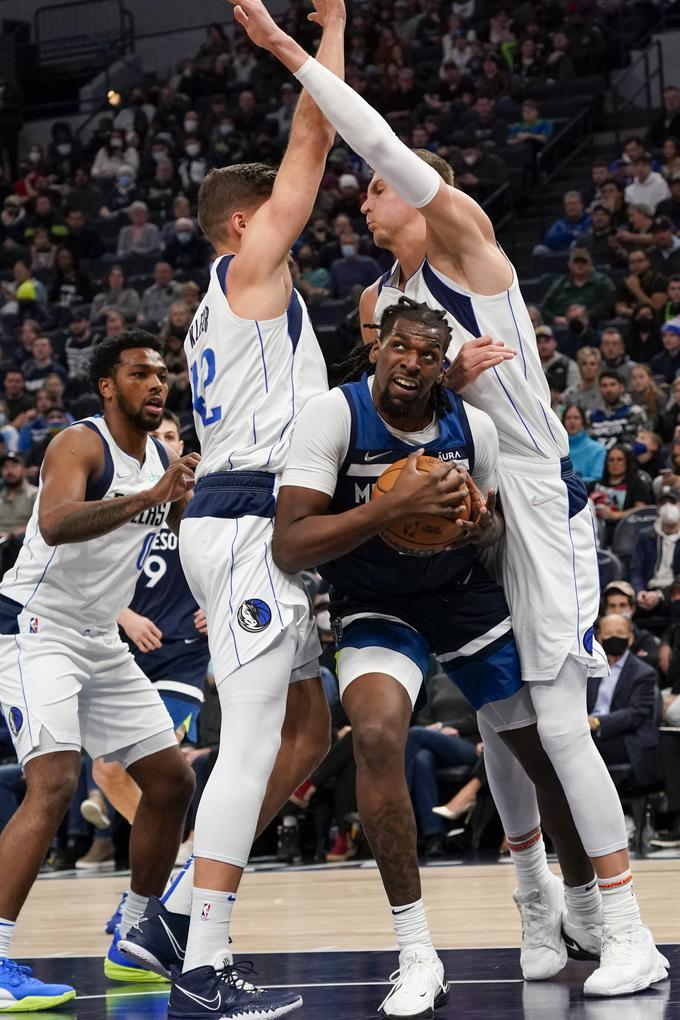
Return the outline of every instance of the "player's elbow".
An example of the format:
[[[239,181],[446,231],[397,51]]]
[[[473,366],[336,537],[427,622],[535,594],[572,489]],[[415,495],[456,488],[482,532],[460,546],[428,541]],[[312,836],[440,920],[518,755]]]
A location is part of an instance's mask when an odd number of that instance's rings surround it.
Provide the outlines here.
[[[272,542],[272,555],[275,563],[282,571],[289,574],[293,574],[302,569],[306,565],[300,561],[300,553],[295,547],[295,543],[293,542],[279,531],[275,527]]]
[[[56,527],[45,517],[41,516],[39,518],[39,530],[42,538],[46,545],[52,547],[58,545],[58,535]]]

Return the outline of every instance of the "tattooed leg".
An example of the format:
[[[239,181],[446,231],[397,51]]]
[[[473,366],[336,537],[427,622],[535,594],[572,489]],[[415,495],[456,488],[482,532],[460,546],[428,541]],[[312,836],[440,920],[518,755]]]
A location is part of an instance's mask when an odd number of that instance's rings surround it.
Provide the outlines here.
[[[420,899],[421,893],[416,844],[416,823],[405,775],[404,751],[412,709],[411,701],[405,689],[394,678],[384,674],[373,673],[357,678],[347,687],[342,702],[351,722],[357,773],[357,803],[363,826],[380,871],[385,890],[391,905],[410,904]]]

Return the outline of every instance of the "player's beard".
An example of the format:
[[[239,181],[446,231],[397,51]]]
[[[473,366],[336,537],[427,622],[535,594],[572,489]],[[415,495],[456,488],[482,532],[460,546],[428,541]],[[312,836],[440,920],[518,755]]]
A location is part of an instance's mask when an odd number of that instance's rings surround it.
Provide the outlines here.
[[[135,409],[118,390],[117,399],[118,407],[121,413],[128,421],[132,425],[141,431],[149,433],[157,429],[162,419],[162,407],[159,408],[158,416],[151,417],[146,414],[143,408]]]

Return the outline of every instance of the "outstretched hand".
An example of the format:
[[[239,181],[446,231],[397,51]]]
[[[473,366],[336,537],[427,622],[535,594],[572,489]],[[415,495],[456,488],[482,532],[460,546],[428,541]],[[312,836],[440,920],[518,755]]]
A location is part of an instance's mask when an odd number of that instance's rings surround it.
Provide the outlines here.
[[[346,17],[346,12],[344,0],[311,0],[315,10],[308,15],[308,20],[318,25],[323,28],[327,22],[329,18],[334,17],[340,18],[344,21]]]
[[[234,7],[234,18],[243,28],[252,42],[257,46],[272,52],[276,41],[280,39],[283,34],[281,29],[276,24],[265,6],[260,0],[228,0]]]
[[[489,335],[464,343],[445,376],[444,383],[447,388],[457,393],[463,392],[465,388],[478,379],[483,372],[499,365],[504,361],[511,360],[516,357],[517,352],[505,346],[502,341],[494,341]]]

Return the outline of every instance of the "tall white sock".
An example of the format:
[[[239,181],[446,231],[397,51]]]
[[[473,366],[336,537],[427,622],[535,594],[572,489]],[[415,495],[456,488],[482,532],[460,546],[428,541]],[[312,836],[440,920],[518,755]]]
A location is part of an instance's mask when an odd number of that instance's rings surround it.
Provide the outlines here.
[[[236,893],[218,891],[193,887],[190,925],[183,972],[199,967],[213,964],[216,956],[222,951],[228,951],[230,918],[236,898]]]
[[[602,895],[603,923],[610,927],[619,928],[627,928],[641,921],[640,913],[634,892],[633,879],[630,869],[619,875],[604,879],[598,879],[599,888]]]
[[[392,920],[400,951],[418,946],[433,948],[422,898],[413,903],[400,906],[391,906],[391,912]]]
[[[134,892],[130,889],[123,905],[121,920],[119,927],[120,937],[124,938],[127,934],[129,930],[143,915],[148,903],[148,897],[139,895]]]
[[[515,867],[518,884],[518,891],[520,895],[525,895],[539,889],[550,879],[551,873],[548,867],[544,843],[541,831],[539,827],[535,832],[520,841],[516,837],[508,836],[508,843],[512,861]]]
[[[565,886],[565,899],[569,921],[576,924],[597,924],[602,922],[602,901],[597,878],[593,878],[589,883],[575,887]]]
[[[9,956],[11,942],[16,925],[16,923],[0,917],[0,959],[7,959]]]
[[[162,898],[162,902],[169,911],[189,916],[191,910],[194,874],[194,858],[192,854],[188,859],[179,873],[171,883]]]

